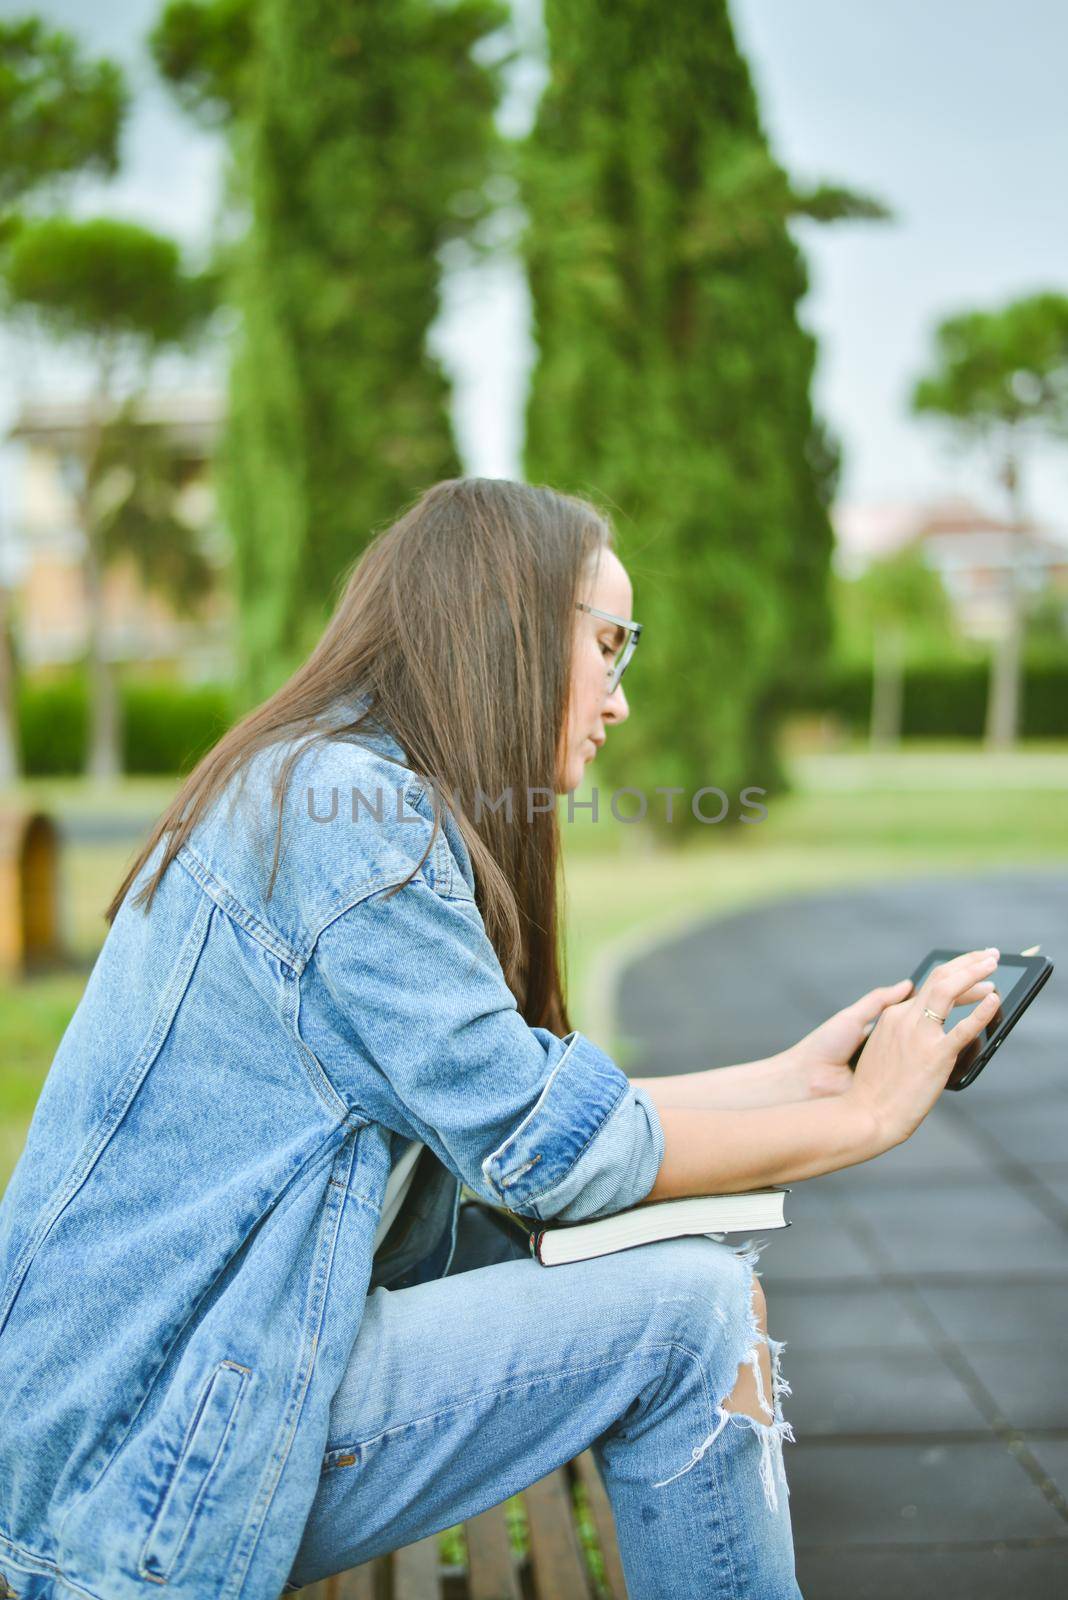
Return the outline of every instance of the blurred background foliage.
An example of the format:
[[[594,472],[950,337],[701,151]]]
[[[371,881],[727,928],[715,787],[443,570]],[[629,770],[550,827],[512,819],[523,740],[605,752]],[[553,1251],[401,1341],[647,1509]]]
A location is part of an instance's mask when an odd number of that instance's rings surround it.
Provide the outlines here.
[[[643,717],[598,758],[606,782],[699,788],[711,772],[728,793],[748,782],[778,791],[784,781],[775,746],[784,683],[802,671],[813,686],[832,637],[828,590],[832,538],[828,509],[836,481],[837,449],[810,404],[815,341],[798,323],[797,306],[807,287],[804,263],[786,227],[791,217],[879,215],[875,203],[824,187],[815,195],[797,191],[768,151],[748,70],[738,51],[726,7],[708,8],[696,30],[682,0],[657,6],[546,6],[550,76],[531,135],[519,152],[523,201],[530,220],[522,243],[534,307],[537,354],[527,411],[526,475],[600,497],[618,516],[621,555],[633,573],[647,632],[642,641]]]
[[[1064,589],[1014,587],[1005,638],[976,638],[918,536],[874,553],[860,572],[842,566],[831,523],[842,449],[812,399],[818,347],[801,314],[809,279],[795,224],[892,223],[879,197],[853,192],[832,173],[803,184],[775,157],[725,0],[694,13],[679,0],[545,4],[538,109],[519,131],[501,115],[511,70],[531,44],[502,0],[164,0],[145,41],[155,70],[184,117],[226,151],[227,177],[212,259],[192,262],[176,242],[128,217],[83,214],[68,204],[79,176],[116,174],[132,92],[123,71],[34,15],[0,23],[0,293],[4,318],[80,359],[90,390],[75,422],[26,424],[23,436],[51,452],[79,532],[85,644],[43,667],[27,648],[14,597],[0,572],[0,786],[18,797],[56,793],[74,814],[80,772],[125,817],[124,784],[174,780],[305,657],[365,544],[433,480],[462,471],[451,381],[430,340],[447,262],[519,260],[529,289],[535,352],[525,404],[524,475],[591,496],[613,517],[646,632],[630,679],[642,710],[598,758],[597,786],[761,788],[803,817],[811,775],[796,751],[1051,740],[1068,737],[1068,616]],[[1008,496],[1010,534],[1026,527],[1026,443],[1063,436],[1068,410],[1068,299],[1051,288],[1001,306],[960,310],[942,320],[910,402],[916,417],[988,455],[991,485]],[[171,353],[204,347],[221,353],[226,392],[220,419],[159,418],[151,405],[154,372]],[[619,850],[711,841],[687,805],[650,808],[647,830],[615,829]],[[119,644],[130,608],[158,596],[178,641],[170,654]],[[227,650],[191,668],[178,624],[210,618]],[[754,849],[731,806],[715,843]],[[609,850],[599,832],[576,829],[569,850]],[[206,481],[217,520],[201,515]]]
[[[1045,292],[1026,296],[995,310],[970,311],[945,319],[936,330],[934,362],[930,371],[915,383],[911,404],[916,415],[933,417],[968,442],[986,450],[992,470],[1007,493],[1015,526],[1027,523],[1023,467],[1027,442],[1045,434],[1062,441],[1068,437],[1068,295]],[[1028,617],[1027,599],[1014,564],[1010,574],[1007,623],[995,644],[985,725],[988,742],[995,747],[1010,747],[1020,730],[1023,686],[1022,656]]]
[[[619,516],[622,553],[642,583],[648,629],[642,659],[649,712],[617,761],[626,760],[629,782],[701,784],[713,761],[720,783],[783,783],[774,748],[781,685],[800,656],[814,677],[830,637],[827,590],[836,451],[809,405],[814,343],[796,322],[806,275],[786,226],[790,216],[879,216],[877,203],[830,186],[798,191],[767,151],[751,85],[722,6],[693,38],[682,7],[548,8],[549,81],[531,136],[507,149],[491,120],[508,51],[505,8],[493,4],[361,6],[347,12],[279,0],[177,0],[166,8],[152,39],[156,61],[193,111],[231,128],[236,193],[248,207],[249,229],[233,252],[232,295],[240,311],[223,479],[237,562],[244,693],[259,699],[308,652],[354,554],[419,486],[459,470],[443,375],[425,353],[436,305],[436,252],[452,239],[478,250],[486,223],[513,178],[528,222],[520,245],[532,288],[539,353],[528,406],[527,477],[592,494]],[[732,690],[710,702],[706,674]],[[694,637],[705,656],[694,672]]]
[[[500,92],[498,64],[478,57],[475,48],[504,25],[508,14],[498,0],[463,0],[446,8],[421,0],[338,7],[329,0],[189,3],[181,0],[166,9],[152,41],[158,63],[192,108],[231,127],[236,201],[247,209],[249,227],[232,252],[229,287],[240,317],[232,370],[228,427],[223,450],[223,493],[236,554],[235,575],[242,635],[241,689],[249,704],[263,698],[298,665],[318,638],[349,568],[371,536],[425,486],[462,471],[450,424],[448,380],[425,346],[438,306],[438,250],[450,240],[473,235],[491,207],[490,184],[502,155],[492,116]]]
[[[79,171],[112,176],[118,167],[120,129],[129,101],[122,71],[111,61],[87,61],[73,37],[50,27],[44,19],[28,14],[16,20],[0,21],[0,218],[5,220],[22,202],[51,183]]]
[[[799,184],[773,155],[726,3],[706,6],[698,29],[682,0],[544,6],[545,83],[530,130],[506,136],[499,116],[508,68],[522,52],[513,12],[500,0],[168,0],[147,39],[154,65],[185,114],[226,145],[229,177],[213,262],[190,267],[174,242],[126,219],[65,215],[61,182],[82,171],[114,172],[130,94],[121,71],[33,17],[0,25],[0,283],[8,316],[91,354],[93,390],[77,445],[62,462],[84,542],[87,650],[46,692],[87,698],[88,734],[57,742],[51,770],[68,771],[77,747],[91,777],[112,782],[132,759],[123,717],[137,663],[112,661],[105,646],[108,570],[125,562],[180,615],[194,615],[221,586],[233,611],[233,678],[218,686],[235,716],[272,691],[309,653],[361,549],[433,480],[461,472],[448,375],[429,346],[446,257],[518,256],[529,284],[536,351],[526,403],[525,476],[589,495],[613,516],[640,601],[642,714],[599,758],[598,782],[612,784],[788,788],[782,724],[805,711],[882,746],[919,729],[1009,742],[1036,729],[1065,732],[1051,706],[1064,608],[1016,594],[1009,636],[995,646],[968,638],[916,542],[874,561],[862,575],[837,571],[831,517],[841,449],[811,399],[817,346],[798,315],[809,281],[793,223],[886,221],[884,205],[835,181]],[[1050,291],[1007,307],[955,315],[936,332],[930,373],[916,382],[913,408],[985,449],[1022,525],[1021,440],[1066,425],[1068,299]],[[187,462],[166,463],[167,435],[137,409],[160,355],[201,340],[228,351],[228,396],[212,469],[226,547],[212,549],[182,508]],[[30,695],[16,693],[18,628],[0,614],[0,776],[40,769]],[[989,681],[983,728],[957,713],[985,670]],[[685,807],[664,837],[702,829]]]

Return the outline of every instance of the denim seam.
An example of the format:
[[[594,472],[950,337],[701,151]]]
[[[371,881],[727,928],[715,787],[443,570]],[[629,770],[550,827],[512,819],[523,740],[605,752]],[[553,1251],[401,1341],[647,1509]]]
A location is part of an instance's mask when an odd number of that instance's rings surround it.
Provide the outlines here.
[[[336,1122],[347,1123],[354,1117],[362,1118],[363,1125],[367,1125],[373,1120],[363,1109],[352,1104],[343,1098],[316,1054],[304,1039],[300,1030],[300,1018],[303,1000],[302,973],[294,973],[294,982],[288,986],[292,990],[291,1013],[288,1020],[293,1039],[303,1056],[306,1068],[312,1068],[307,1073],[313,1091],[330,1113]],[[320,1085],[325,1085],[332,1099],[327,1096]],[[321,1084],[316,1081],[315,1074],[321,1080]]]
[[[510,1184],[498,1184],[488,1169],[493,1162],[499,1167],[506,1161],[509,1148],[514,1145],[541,1110],[557,1077],[568,1062],[580,1039],[585,1037],[576,1029],[569,1044],[544,1084],[533,1107],[497,1149],[490,1153],[481,1164],[483,1175],[495,1193],[507,1203],[504,1191]],[[615,1098],[602,1113],[596,1126],[564,1172],[540,1190],[526,1196],[523,1203],[538,1202],[567,1177],[626,1097],[628,1085],[624,1082]],[[511,1183],[515,1182],[534,1162],[528,1162],[521,1172],[512,1176]]]
[[[0,1331],[4,1326],[33,1259],[70,1203],[80,1191],[131,1105],[147,1072],[158,1058],[188,989],[208,937],[213,902],[207,898],[192,920],[168,977],[150,1026],[116,1090],[78,1152],[77,1163],[57,1195],[51,1196],[46,1223],[36,1225],[10,1272],[7,1292],[0,1310]],[[86,1150],[92,1150],[87,1163]]]
[[[369,886],[358,900],[346,906],[322,928],[315,936],[306,965],[314,959],[319,941],[329,928],[360,906],[375,898],[395,884],[388,882]],[[420,870],[413,875],[395,881],[405,885],[412,884],[423,889],[437,899],[455,905],[465,913],[469,907],[478,917],[477,908],[472,900],[460,897],[455,899],[442,895],[431,886]],[[329,1072],[323,1067],[324,1075],[337,1095],[338,1091]],[[495,1194],[503,1201],[500,1191],[489,1180]],[[367,1116],[361,1110],[360,1115]]]
[[[724,1496],[724,1486],[720,1479],[716,1457],[714,1453],[709,1453],[709,1471],[712,1482],[713,1493],[717,1504],[723,1507],[723,1514],[734,1515],[729,1495]],[[739,1590],[737,1570],[733,1556],[734,1539],[721,1537],[719,1541],[722,1547],[723,1556],[730,1575],[731,1595],[737,1600],[744,1600],[743,1592]]]
[[[306,1060],[314,1066],[333,1099],[329,1098],[310,1071],[307,1076],[314,1093],[332,1117],[335,1125],[354,1126],[353,1117],[361,1118],[363,1126],[372,1120],[362,1108],[349,1104],[339,1092],[325,1068],[300,1034],[299,1016],[302,997],[300,982],[307,964],[279,954],[277,950],[256,934],[247,916],[235,915],[233,907],[240,909],[240,902],[226,889],[229,905],[216,897],[208,883],[182,856],[189,847],[183,846],[177,857],[208,898],[232,923],[287,966],[296,981],[292,1016],[288,1021],[293,1039]],[[187,852],[192,860],[202,866],[191,850]],[[207,880],[213,876],[206,867],[202,869]],[[220,880],[215,880],[221,891],[225,887]]]
[[[503,1191],[519,1180],[541,1156],[537,1155],[518,1172],[512,1175],[510,1184],[498,1185],[488,1171],[489,1164],[495,1161],[500,1163],[503,1151],[518,1138],[526,1124],[536,1115],[549,1091],[554,1079],[567,1060],[568,1055],[581,1035],[577,1035],[549,1077],[535,1105],[506,1141],[482,1163],[482,1169],[487,1181],[507,1205],[509,1198]],[[564,1171],[541,1189],[523,1196],[522,1205],[537,1204],[567,1179],[596,1138],[602,1133],[626,1100],[628,1089],[626,1085],[620,1088],[616,1099],[606,1108],[585,1142]]]
[[[347,891],[347,896],[331,907],[324,921],[316,918],[316,931],[310,937],[308,950],[303,962],[301,971],[311,961],[320,938],[333,924],[368,900],[393,887],[404,886],[411,882],[421,883],[429,892],[434,892],[420,870],[416,870],[415,863],[409,863],[409,870],[401,873],[395,868],[379,873],[361,886],[358,892]]]
[[[291,944],[246,908],[226,883],[200,860],[186,843],[176,852],[176,858],[212,901],[237,925],[241,927],[264,948],[298,974],[303,972],[311,958],[320,935],[336,920],[368,898],[384,890],[407,881],[413,875],[411,862],[408,871],[401,872],[397,866],[382,869],[354,886],[350,884],[344,892],[317,913],[313,924],[315,931],[306,935],[306,948],[299,948]]]
[[[189,848],[183,845],[177,857],[209,900],[236,927],[286,965],[296,981],[292,1015],[288,1020],[290,1032],[307,1065],[309,1061],[318,1071],[319,1076],[333,1098],[329,1098],[311,1072],[306,1073],[311,1088],[330,1115],[335,1126],[350,1123],[353,1115],[361,1117],[365,1123],[371,1120],[362,1109],[350,1106],[339,1093],[323,1066],[299,1033],[299,1014],[301,1001],[300,982],[304,965],[299,965],[290,957],[283,956],[256,933],[247,916],[235,915],[234,907],[240,908],[240,904],[229,890],[225,890],[229,904],[216,897],[209,885],[183,857],[183,851]],[[203,868],[206,879],[214,878],[207,868]],[[225,889],[220,880],[214,880],[221,890]],[[188,855],[201,866],[193,852]]]
[[[333,902],[320,910],[315,919],[316,931],[310,936],[309,945],[303,959],[305,964],[310,960],[319,937],[334,922],[368,898],[394,886],[417,880],[443,899],[470,900],[468,895],[453,895],[452,857],[443,829],[439,824],[434,831],[433,846],[422,861],[411,860],[407,864],[407,870],[399,873],[395,866],[374,874],[354,891],[351,886]],[[407,773],[401,793],[421,818],[434,827],[433,811],[429,819],[416,801],[423,797],[419,775],[399,762],[394,764]],[[428,861],[438,870],[443,862],[447,889],[443,891],[427,880],[424,869]]]
[[[472,905],[476,904],[474,886],[463,871],[450,844],[443,822],[438,822],[435,850],[441,859],[441,875],[444,881],[443,886],[436,883],[430,885],[442,898]],[[430,802],[431,815],[429,819],[418,801],[425,798],[425,791],[422,786],[423,781],[418,774],[413,773],[405,791],[405,796],[425,820],[436,821],[438,816]],[[444,804],[444,810],[456,821],[447,800]]]
[[[431,822],[433,830],[432,848],[426,859],[434,864],[435,881],[431,886],[445,898],[452,898],[453,874],[451,857],[443,827],[433,802],[427,800],[422,778],[413,772],[405,784],[404,797],[423,819]],[[425,801],[430,807],[432,816],[428,817],[420,801]]]
[[[365,1448],[394,1433],[401,1432],[483,1401],[546,1381],[600,1371],[666,1348],[678,1349],[698,1363],[705,1392],[706,1413],[708,1410],[708,1390],[700,1355],[674,1340],[663,1340],[645,1344],[627,1354],[588,1366],[554,1369],[471,1396],[435,1411],[393,1426],[365,1439],[352,1441],[330,1447],[327,1455]]]
[[[306,1309],[301,1328],[302,1346],[296,1374],[300,1391],[291,1395],[275,1434],[277,1445],[267,1463],[219,1591],[218,1600],[237,1600],[244,1588],[248,1572],[291,1451],[315,1369],[335,1256],[345,1208],[345,1195],[330,1196],[328,1184],[306,1294]],[[359,1131],[353,1134],[345,1163],[341,1162],[344,1146],[336,1155],[333,1167],[344,1166],[346,1192],[356,1163]],[[335,1211],[331,1221],[331,1204]]]
[[[756,1252],[743,1249],[739,1257],[747,1268],[745,1334],[749,1342],[748,1350],[754,1349],[761,1335],[752,1301],[752,1293],[756,1277]],[[734,1557],[735,1541],[729,1538],[721,1541],[726,1564],[729,1569],[733,1600],[744,1600],[744,1591],[739,1588],[738,1574]],[[725,1497],[719,1474],[715,1454],[710,1454],[709,1470],[717,1503],[724,1508],[724,1514],[732,1514],[732,1503],[729,1496]],[[729,1413],[742,1430],[756,1431],[765,1426],[746,1413]],[[748,1356],[746,1352],[739,1361],[739,1369]]]
[[[176,858],[206,893],[232,921],[243,927],[254,939],[271,953],[291,967],[297,967],[300,960],[299,953],[273,929],[245,907],[229,885],[200,859],[188,844],[184,843],[176,853]]]
[[[49,1577],[62,1584],[66,1590],[86,1600],[106,1600],[101,1595],[66,1575],[57,1563],[39,1555],[13,1540],[0,1529],[0,1542],[4,1547],[0,1552],[0,1557],[6,1564],[18,1567],[22,1564],[28,1576],[40,1575]]]
[[[150,1380],[144,1386],[141,1398],[103,1464],[92,1469],[91,1475],[75,1493],[64,1508],[56,1533],[57,1543],[62,1541],[64,1528],[71,1516],[90,1494],[95,1493],[118,1457],[127,1440],[133,1435],[143,1411],[154,1393],[159,1377],[196,1315],[195,1307],[172,1339]],[[274,1216],[279,1216],[301,1193],[300,1179],[325,1164],[322,1160],[324,1149],[329,1155],[329,1145],[317,1149],[301,1169],[292,1174],[285,1187],[273,1202]],[[331,1169],[337,1164],[337,1152],[328,1156]],[[254,1228],[259,1226],[267,1212],[263,1211],[255,1220]]]
[[[188,1420],[182,1443],[174,1467],[145,1537],[138,1560],[138,1575],[159,1584],[168,1583],[176,1563],[180,1560],[191,1530],[200,1512],[205,1492],[232,1434],[237,1413],[248,1387],[247,1380],[254,1375],[252,1369],[229,1358],[223,1358],[210,1372],[197,1397],[197,1402]],[[202,1477],[165,1572],[153,1574],[146,1565],[151,1544],[158,1534],[165,1513],[176,1494],[187,1460],[193,1437],[206,1410],[207,1402],[223,1369],[235,1371],[242,1375],[222,1433],[209,1465]]]
[[[570,1164],[564,1174],[542,1189],[529,1196],[525,1203],[537,1204],[554,1191],[571,1173],[586,1153],[596,1138],[600,1136],[614,1116],[618,1113],[627,1099],[628,1089],[624,1087],[619,1090],[617,1098],[602,1114],[600,1120]]]
[[[533,1119],[541,1109],[554,1081],[566,1063],[577,1042],[579,1036],[576,1031],[542,1088],[534,1105],[498,1148],[486,1161],[503,1160],[510,1145],[516,1142]]]
[[[577,1030],[571,1036],[571,1041],[558,1062],[545,1080],[542,1089],[526,1115],[512,1130],[507,1139],[488,1155],[483,1163],[483,1173],[490,1181],[488,1167],[490,1162],[496,1162],[498,1166],[507,1159],[508,1147],[513,1146],[521,1137],[528,1126],[537,1116],[547,1100],[548,1094],[560,1073],[568,1064],[568,1059],[580,1039],[584,1036]],[[576,1157],[576,1162],[585,1151],[596,1133],[600,1133],[601,1129],[608,1120],[608,1112],[606,1112]],[[624,1087],[620,1088],[619,1095],[608,1110],[614,1110],[627,1092]],[[542,1195],[547,1194],[547,1190],[556,1187],[549,1183],[546,1189],[540,1190],[540,1194],[531,1195],[532,1200],[537,1200]],[[500,1195],[500,1186],[494,1183],[494,1187]],[[570,1172],[574,1162],[567,1168]]]
[[[338,917],[370,895],[403,882],[410,876],[410,867],[417,866],[417,873],[422,877],[422,866],[412,862],[407,871],[399,872],[396,866],[380,870],[354,885],[350,883],[341,893],[316,912],[313,920],[316,931],[306,935],[301,945],[295,944],[249,909],[226,881],[203,861],[187,841],[179,847],[175,857],[218,905],[265,948],[299,972],[306,966],[319,935]],[[435,889],[444,898],[466,902],[473,898],[466,880],[461,873],[463,889],[457,892],[453,859],[443,828],[438,823],[432,848],[427,857],[444,878],[444,889]],[[408,767],[387,757],[380,757],[406,774],[402,793],[425,821],[435,822],[433,815],[428,819],[416,800],[424,797],[420,776]]]
[[[319,938],[335,922],[369,898],[391,888],[404,885],[415,880],[426,882],[417,861],[406,860],[403,871],[397,864],[381,870],[356,885],[349,885],[344,892],[317,910],[311,921],[313,931],[308,934],[307,948],[302,954],[299,966],[300,971],[310,962]]]

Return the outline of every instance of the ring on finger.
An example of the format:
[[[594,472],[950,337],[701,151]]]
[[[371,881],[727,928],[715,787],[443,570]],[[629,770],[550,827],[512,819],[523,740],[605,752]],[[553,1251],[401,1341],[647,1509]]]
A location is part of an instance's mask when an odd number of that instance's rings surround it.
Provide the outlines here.
[[[924,1005],[923,1010],[924,1015],[940,1024],[944,1024],[947,1018],[939,1015],[929,1008]]]

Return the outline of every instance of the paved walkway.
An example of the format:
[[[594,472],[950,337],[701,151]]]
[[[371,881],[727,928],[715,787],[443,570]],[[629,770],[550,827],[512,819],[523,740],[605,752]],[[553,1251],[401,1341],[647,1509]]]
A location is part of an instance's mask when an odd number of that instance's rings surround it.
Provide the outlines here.
[[[793,1187],[786,1206],[795,1226],[766,1236],[761,1265],[773,1336],[787,1340],[783,1371],[795,1390],[784,1406],[799,1441],[787,1448],[800,1584],[807,1600],[1054,1600],[1068,1591],[1068,873],[1013,871],[971,880],[941,879],[792,899],[714,922],[633,962],[618,985],[617,1028],[638,1046],[627,1067],[636,1075],[679,1072],[772,1055],[871,987],[907,976],[930,947],[1041,947],[1059,968],[998,1056],[969,1090],[946,1095],[910,1141],[878,1160]]]

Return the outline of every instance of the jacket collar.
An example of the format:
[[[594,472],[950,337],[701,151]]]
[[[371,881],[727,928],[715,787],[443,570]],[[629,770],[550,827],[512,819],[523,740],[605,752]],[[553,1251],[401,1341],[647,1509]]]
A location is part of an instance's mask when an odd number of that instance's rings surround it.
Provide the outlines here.
[[[383,722],[372,716],[360,727],[360,738],[365,739],[381,751],[406,765],[410,765],[409,755]],[[349,716],[354,720],[364,712],[371,702],[372,696],[366,692],[360,693],[346,692],[336,698],[332,709]]]

